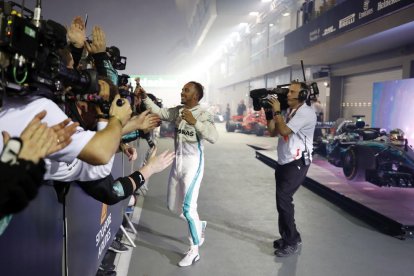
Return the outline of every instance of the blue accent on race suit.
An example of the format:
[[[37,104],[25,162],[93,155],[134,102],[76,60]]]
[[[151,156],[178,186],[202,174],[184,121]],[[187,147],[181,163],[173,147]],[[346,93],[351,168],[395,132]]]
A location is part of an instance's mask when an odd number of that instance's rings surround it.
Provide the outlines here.
[[[199,154],[199,162],[196,174],[192,181],[192,182],[185,196],[183,208],[183,214],[187,220],[189,224],[190,232],[194,245],[198,245],[200,241],[199,240],[195,224],[193,219],[191,216],[189,211],[194,188],[196,184],[200,174],[202,161],[202,153],[200,140],[197,135]]]

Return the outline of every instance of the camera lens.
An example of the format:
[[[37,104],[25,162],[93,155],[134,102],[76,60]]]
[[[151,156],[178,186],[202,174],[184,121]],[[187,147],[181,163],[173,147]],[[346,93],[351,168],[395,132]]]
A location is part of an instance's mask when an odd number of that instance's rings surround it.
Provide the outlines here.
[[[117,105],[118,106],[122,106],[124,103],[123,99],[118,99],[116,103]]]

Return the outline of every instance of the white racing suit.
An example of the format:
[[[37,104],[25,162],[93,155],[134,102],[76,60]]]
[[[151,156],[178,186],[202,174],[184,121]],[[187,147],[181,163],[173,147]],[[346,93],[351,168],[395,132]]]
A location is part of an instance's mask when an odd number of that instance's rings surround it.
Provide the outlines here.
[[[198,105],[189,110],[197,121],[194,126],[189,124],[181,118],[181,113],[185,106],[179,106],[171,108],[160,108],[156,105],[147,97],[144,101],[145,105],[154,113],[159,115],[161,119],[166,121],[175,122],[176,127],[175,132],[175,151],[176,157],[172,165],[169,179],[167,200],[169,210],[179,215],[187,221],[189,227],[190,241],[192,245],[198,245],[200,241],[202,229],[202,225],[197,210],[197,201],[201,182],[204,170],[204,152],[203,139],[213,144],[218,138],[218,134],[214,124],[213,117],[210,113],[203,109]]]

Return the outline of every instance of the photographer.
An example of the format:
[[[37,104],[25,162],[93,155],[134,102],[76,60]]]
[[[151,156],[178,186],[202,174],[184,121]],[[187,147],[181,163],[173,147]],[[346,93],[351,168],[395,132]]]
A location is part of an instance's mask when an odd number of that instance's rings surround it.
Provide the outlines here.
[[[70,163],[60,162],[56,165],[53,165],[53,170],[45,175],[45,179],[55,180],[65,182],[78,181],[90,181],[102,179],[108,176],[111,172],[114,159],[113,155],[110,160],[105,164],[95,166],[81,160],[77,159]],[[79,122],[84,129],[91,130],[97,129],[99,131],[105,130],[108,124],[108,120],[102,117],[103,114],[98,104],[90,102],[75,101],[69,103],[70,109],[69,115]],[[122,134],[138,129],[151,129],[157,126],[157,121],[153,119],[153,116],[148,115],[148,111],[128,120],[122,130]],[[99,82],[100,87],[99,96],[109,101],[116,97],[117,89],[107,77],[100,77]],[[47,163],[51,163],[47,159]]]
[[[305,179],[311,161],[314,131],[316,123],[316,116],[314,110],[310,107],[309,98],[310,91],[307,84],[293,81],[290,86],[287,96],[287,102],[290,109],[285,120],[281,113],[280,103],[276,97],[272,96],[269,100],[272,110],[266,110],[267,125],[271,136],[279,136],[277,148],[278,159],[275,172],[276,184],[276,202],[278,214],[278,225],[281,238],[274,241],[275,255],[279,257],[285,257],[296,253],[301,242],[301,237],[296,227],[294,216],[293,196]]]

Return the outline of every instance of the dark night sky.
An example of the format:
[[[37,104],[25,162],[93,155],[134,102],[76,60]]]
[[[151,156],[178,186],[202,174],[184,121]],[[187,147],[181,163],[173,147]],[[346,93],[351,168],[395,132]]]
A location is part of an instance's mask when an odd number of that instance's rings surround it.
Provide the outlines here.
[[[174,0],[82,0],[43,0],[42,5],[42,15],[44,19],[51,19],[65,25],[69,25],[73,17],[79,15],[84,17],[88,12],[87,35],[91,35],[91,28],[95,25],[100,25],[106,33],[108,46],[117,46],[121,51],[121,55],[127,56],[127,69],[121,73],[134,74],[162,74],[171,73],[168,69],[172,62],[178,58],[186,42],[186,25],[184,15],[180,15],[176,8]],[[34,9],[35,1],[26,1],[26,7]]]

